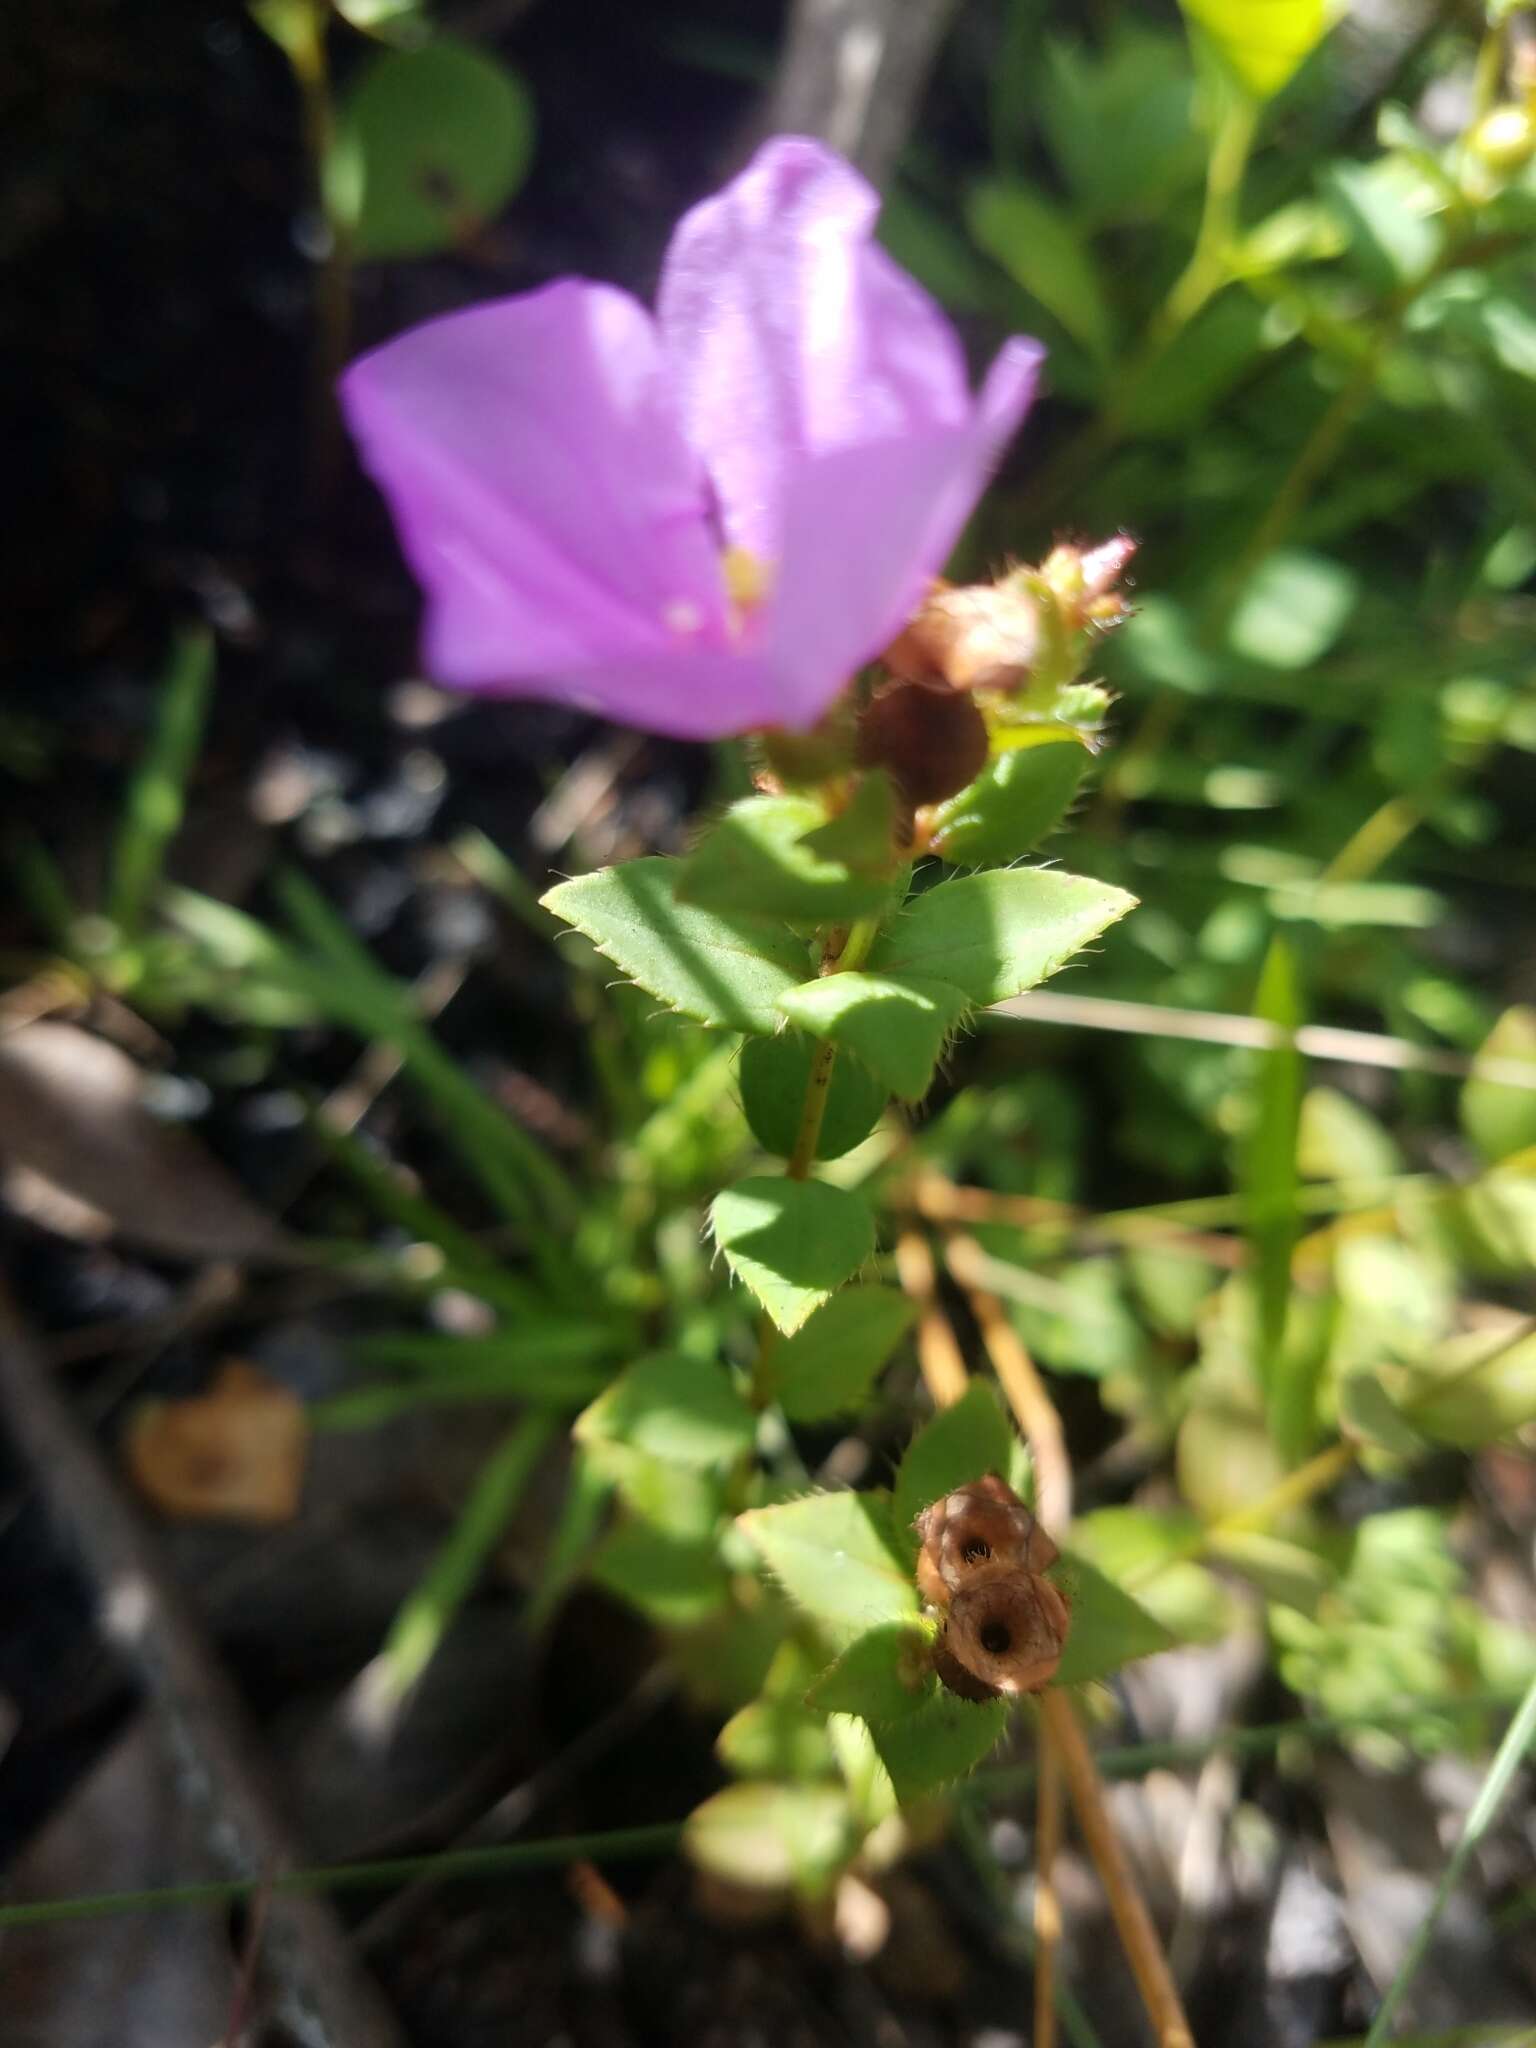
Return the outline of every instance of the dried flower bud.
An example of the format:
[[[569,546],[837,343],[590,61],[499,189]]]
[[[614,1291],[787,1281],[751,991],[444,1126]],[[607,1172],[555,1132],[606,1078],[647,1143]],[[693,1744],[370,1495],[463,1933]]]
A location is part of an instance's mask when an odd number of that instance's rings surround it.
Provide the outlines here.
[[[978,1573],[1004,1567],[1039,1574],[1056,1561],[1059,1551],[1027,1507],[997,1474],[990,1474],[934,1502],[918,1516],[915,1525],[922,1543],[918,1575],[919,1588],[931,1605],[943,1606]]]
[[[1060,1592],[1048,1579],[1021,1569],[998,1568],[976,1574],[970,1584],[952,1597],[943,1638],[943,1651],[971,1677],[997,1692],[1016,1695],[1041,1691],[1055,1674],[1063,1654],[1070,1625],[1069,1611]]]
[[[1012,690],[1026,680],[1040,641],[1038,605],[1026,589],[1010,583],[956,588],[939,582],[934,585],[926,602],[881,658],[892,674],[905,681],[962,690]]]
[[[858,761],[865,767],[885,767],[909,808],[936,803],[967,787],[983,769],[988,757],[988,735],[982,716],[969,696],[942,688],[898,682],[879,688],[861,710],[858,732]]]

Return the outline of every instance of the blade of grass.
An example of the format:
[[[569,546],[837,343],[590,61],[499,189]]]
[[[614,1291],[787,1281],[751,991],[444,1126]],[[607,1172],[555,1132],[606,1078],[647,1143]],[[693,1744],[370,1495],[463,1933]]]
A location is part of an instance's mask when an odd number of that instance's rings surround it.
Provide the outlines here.
[[[402,1604],[380,1650],[358,1680],[358,1694],[369,1726],[383,1733],[426,1670],[512,1514],[557,1426],[554,1417],[542,1411],[533,1411],[521,1417],[481,1469],[465,1506],[422,1580]]]
[[[1456,1846],[1447,1863],[1430,1906],[1383,1998],[1366,2039],[1365,2048],[1383,2048],[1390,2039],[1396,2015],[1430,1946],[1441,1917],[1478,1846],[1491,1825],[1536,1735],[1536,1684],[1533,1680],[1491,1763]]]
[[[543,1306],[540,1294],[517,1277],[432,1202],[390,1171],[354,1132],[337,1129],[320,1116],[310,1112],[305,1124],[332,1162],[352,1180],[376,1212],[442,1252],[455,1281],[493,1305],[520,1314],[538,1314]]]
[[[1295,957],[1284,938],[1272,939],[1259,979],[1254,1013],[1286,1036],[1259,1057],[1255,1124],[1245,1151],[1242,1180],[1249,1207],[1248,1233],[1254,1256],[1259,1345],[1258,1360],[1270,1433],[1288,1465],[1304,1455],[1312,1426],[1311,1374],[1292,1367],[1284,1348],[1291,1283],[1291,1257],[1298,1229],[1296,1154],[1302,1091],[1302,1063],[1293,1038],[1303,1019]]]
[[[366,1036],[394,1043],[410,1077],[430,1100],[461,1153],[501,1209],[553,1247],[557,1242],[540,1219],[569,1227],[580,1211],[572,1183],[543,1147],[485,1095],[412,1011],[408,993],[373,960],[372,956],[312,884],[294,870],[277,877],[278,895],[298,934],[335,976],[334,1014]]]
[[[182,821],[185,792],[201,738],[214,675],[212,636],[200,629],[181,635],[160,688],[156,720],[146,751],[129,784],[111,865],[106,911],[125,941],[138,938],[161,876],[166,852]]]

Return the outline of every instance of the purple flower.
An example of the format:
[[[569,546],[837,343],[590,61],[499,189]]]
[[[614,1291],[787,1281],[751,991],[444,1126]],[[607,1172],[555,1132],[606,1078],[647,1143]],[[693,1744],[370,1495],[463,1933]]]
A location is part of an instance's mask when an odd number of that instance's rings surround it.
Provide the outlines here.
[[[614,287],[574,279],[427,323],[360,358],[344,375],[340,397],[366,465],[390,502],[404,549],[427,594],[423,656],[429,674],[454,688],[567,702],[633,725],[692,739],[815,722],[855,670],[892,639],[941,565],[1033,393],[1042,350],[1028,339],[1008,342],[973,399],[959,345],[942,313],[872,240],[878,197],[848,164],[815,142],[785,137],[766,144],[739,178],[683,218],[667,252],[655,317]]]

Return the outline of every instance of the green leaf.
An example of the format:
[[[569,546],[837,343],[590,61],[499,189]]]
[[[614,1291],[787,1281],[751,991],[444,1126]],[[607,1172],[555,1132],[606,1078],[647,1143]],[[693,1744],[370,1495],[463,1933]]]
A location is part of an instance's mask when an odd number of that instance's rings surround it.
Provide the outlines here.
[[[1460,1108],[1462,1127],[1484,1158],[1492,1165],[1536,1143],[1536,1008],[1521,1005],[1505,1010],[1478,1052],[1471,1075],[1462,1092]],[[1521,1072],[1529,1076],[1525,1086],[1518,1085]]]
[[[1022,181],[986,181],[972,191],[965,211],[973,239],[1077,340],[1101,361],[1111,356],[1113,344],[1111,316],[1091,249],[1062,208]]]
[[[788,1159],[794,1150],[813,1062],[820,1047],[800,1031],[781,1031],[771,1037],[750,1036],[741,1048],[737,1080],[742,1107],[754,1136],[766,1150]],[[815,1155],[819,1161],[840,1157],[869,1136],[887,1107],[888,1091],[861,1062],[843,1059],[833,1065]]]
[[[1377,1118],[1347,1095],[1327,1085],[1308,1088],[1301,1105],[1297,1159],[1299,1173],[1312,1179],[1337,1180],[1387,1178],[1404,1170],[1400,1147]]]
[[[773,1891],[795,1889],[813,1896],[825,1890],[856,1847],[859,1832],[844,1789],[835,1786],[747,1782],[729,1786],[698,1806],[685,1825],[682,1845],[694,1865],[735,1886]]]
[[[716,1241],[735,1275],[748,1287],[783,1334],[793,1333],[874,1251],[874,1218],[863,1196],[822,1182],[759,1177],[741,1182],[717,1195],[710,1214]]]
[[[936,808],[930,842],[933,852],[955,865],[1007,863],[1030,852],[1061,823],[1093,759],[1087,748],[1076,739],[1012,749],[993,759],[974,783]]]
[[[1439,1442],[1471,1449],[1509,1436],[1536,1420],[1536,1336],[1522,1333],[1512,1339],[1507,1333],[1482,1331],[1454,1338],[1439,1351],[1431,1372],[1415,1372],[1398,1402],[1410,1427]]]
[[[843,1492],[810,1496],[740,1515],[737,1525],[794,1602],[839,1639],[846,1640],[880,1624],[917,1616],[919,1601],[910,1569],[892,1551],[881,1526],[886,1496]]]
[[[777,1000],[804,979],[810,959],[805,943],[786,926],[749,918],[719,914],[679,903],[674,892],[681,862],[652,856],[557,884],[540,899],[544,907],[583,933],[608,958],[641,987],[674,1008],[707,1024],[770,1035],[778,1026]]]
[[[1312,1426],[1312,1387],[1308,1376],[1288,1370],[1283,1350],[1291,1283],[1291,1259],[1298,1219],[1296,1157],[1303,1075],[1302,1062],[1292,1038],[1260,1055],[1255,1123],[1246,1148],[1243,1171],[1259,1313],[1259,1369],[1270,1427],[1283,1457],[1293,1461],[1303,1450]],[[1272,939],[1260,977],[1254,1015],[1292,1035],[1301,1026],[1301,1002],[1293,956],[1284,939]]]
[[[1000,1003],[1044,980],[1134,906],[1137,899],[1112,886],[1052,869],[1018,868],[952,878],[924,892],[878,940],[870,962],[871,972],[898,977],[933,977],[956,985],[978,1006]]]
[[[719,1364],[677,1354],[662,1354],[639,1361],[627,1369],[576,1419],[572,1433],[582,1443],[611,1438],[676,1465],[706,1467],[737,1458],[751,1447],[755,1425],[751,1410],[727,1372]]]
[[[787,1699],[758,1699],[741,1708],[722,1728],[715,1745],[717,1753],[729,1769],[741,1777],[801,1780],[827,1775],[835,1767],[824,1718]]]
[[[1006,1697],[974,1703],[946,1691],[935,1678],[915,1714],[870,1728],[873,1743],[892,1780],[898,1800],[905,1805],[970,1772],[993,1752],[1006,1734],[1013,1706]]]
[[[806,1694],[806,1705],[822,1713],[854,1713],[873,1725],[914,1715],[937,1682],[930,1661],[936,1630],[914,1615],[904,1621],[884,1624],[859,1635],[815,1681]]]
[[[1363,1444],[1398,1457],[1418,1458],[1425,1450],[1425,1437],[1404,1415],[1375,1373],[1364,1370],[1346,1374],[1338,1390],[1339,1426],[1343,1434]]]
[[[112,860],[107,910],[124,940],[131,941],[138,935],[162,875],[167,851],[181,824],[186,790],[194,765],[214,680],[213,642],[207,631],[195,630],[181,636],[158,692],[154,729],[148,746],[130,781]]]
[[[919,1512],[944,1495],[991,1472],[1007,1476],[1016,1437],[990,1382],[972,1379],[961,1399],[938,1411],[911,1440],[899,1467],[893,1497],[894,1528],[905,1537]]]
[[[674,1536],[640,1522],[622,1524],[609,1535],[597,1552],[590,1573],[595,1582],[663,1626],[687,1627],[707,1619],[723,1607],[729,1598],[729,1579],[711,1541]]]
[[[1259,101],[1270,98],[1284,86],[1328,30],[1326,0],[1180,0],[1185,14],[1203,29],[1244,88]]]
[[[483,1463],[453,1528],[395,1616],[370,1674],[370,1686],[377,1703],[399,1705],[423,1674],[505,1530],[555,1431],[553,1419],[538,1411],[529,1411],[517,1422]]]
[[[889,889],[896,864],[895,854],[897,811],[894,783],[884,770],[873,770],[862,775],[846,807],[805,836],[804,847],[827,862],[839,863],[859,874],[879,876],[883,888]]]
[[[1182,1642],[1218,1641],[1238,1624],[1234,1602],[1219,1577],[1187,1554],[1202,1541],[1199,1518],[1182,1511],[1160,1512],[1129,1506],[1096,1510],[1072,1523],[1072,1555],[1075,1562],[1091,1564],[1111,1583],[1130,1593],[1152,1618]]]
[[[793,1024],[854,1051],[883,1085],[904,1100],[916,1100],[926,1093],[946,1039],[969,1006],[965,992],[943,981],[919,976],[897,977],[850,971],[825,975],[784,994],[779,1007]]]
[[[822,849],[829,826],[825,807],[807,796],[754,796],[733,804],[683,861],[676,882],[676,900],[704,909],[735,914],[743,913],[815,924],[849,921],[879,908],[885,901],[894,860],[891,833],[884,837],[885,872],[854,867],[835,855],[839,835],[833,834],[833,853]]]
[[[1344,161],[1333,162],[1324,174],[1324,187],[1349,237],[1356,265],[1368,283],[1381,292],[1422,281],[1435,261],[1444,241],[1439,223],[1422,209],[1417,190],[1420,181],[1397,160],[1388,157],[1368,165]]]
[[[915,1319],[915,1306],[904,1294],[884,1286],[856,1286],[841,1289],[793,1336],[778,1343],[768,1362],[770,1388],[791,1421],[812,1422],[860,1408],[874,1379]]]
[[[1231,615],[1227,638],[1231,650],[1248,661],[1284,671],[1312,667],[1339,637],[1359,596],[1357,576],[1336,559],[1298,549],[1279,549],[1270,554],[1250,577]]]
[[[1068,1598],[1072,1625],[1054,1683],[1070,1686],[1102,1680],[1120,1669],[1126,1663],[1172,1646],[1177,1640],[1167,1627],[1084,1558],[1068,1551],[1051,1574]]]
[[[973,1769],[1003,1739],[1010,1715],[1010,1702],[1001,1699],[977,1704],[948,1693],[930,1667],[931,1632],[924,1624],[885,1624],[857,1638],[812,1686],[806,1704],[826,1713],[853,1713],[867,1723],[876,1751],[889,1772],[898,1800],[907,1803]]]
[[[519,75],[484,51],[441,36],[420,49],[383,51],[364,67],[342,104],[334,159],[327,169],[327,189],[348,230],[354,252],[366,261],[421,256],[454,246],[497,215],[526,178],[533,154],[534,120],[531,96]]]

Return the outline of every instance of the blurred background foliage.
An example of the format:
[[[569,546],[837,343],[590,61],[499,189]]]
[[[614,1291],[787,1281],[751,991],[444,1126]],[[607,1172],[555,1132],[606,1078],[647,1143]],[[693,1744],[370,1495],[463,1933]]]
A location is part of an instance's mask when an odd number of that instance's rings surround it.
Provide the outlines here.
[[[1536,1406],[1536,834],[1536,463],[1536,40],[1519,8],[1353,6],[1335,27],[1305,5],[1064,6],[1001,0],[957,14],[889,183],[882,235],[979,347],[1014,329],[1049,343],[1049,389],[961,550],[967,572],[1123,529],[1138,538],[1136,616],[1100,650],[1115,705],[1097,757],[1055,792],[1043,857],[1134,891],[1143,905],[1055,990],[984,1019],[924,1104],[828,1169],[877,1190],[889,1225],[966,1233],[965,1270],[941,1284],[968,1351],[980,1355],[963,1297],[980,1276],[1052,1379],[1080,1478],[1076,1549],[1188,1642],[1258,1626],[1280,1682],[1374,1758],[1477,1742],[1534,1668],[1528,1460]],[[380,1652],[375,1691],[403,1700],[470,1591],[555,1423],[582,1416],[552,1538],[524,1573],[539,1623],[583,1572],[658,1624],[686,1681],[723,1716],[726,1768],[780,1786],[817,1870],[847,1860],[847,1809],[820,1792],[842,1766],[775,1597],[738,1598],[753,1561],[721,1526],[743,1437],[734,1405],[706,1415],[667,1378],[615,1379],[640,1353],[744,1362],[752,1326],[701,1236],[708,1198],[753,1155],[733,1049],[625,987],[536,907],[546,876],[683,841],[689,804],[744,788],[739,749],[707,761],[510,711],[442,705],[409,678],[409,595],[374,526],[356,611],[389,621],[362,649],[284,657],[355,722],[386,686],[402,759],[384,910],[356,916],[367,807],[343,775],[277,799],[247,727],[231,761],[208,640],[134,670],[147,743],[91,883],[45,813],[68,764],[39,700],[5,711],[0,751],[25,800],[13,850],[26,926],[10,935],[17,987],[127,1004],[166,1034],[213,1103],[281,1099],[305,1165],[289,1219],[314,1261],[365,1275],[378,1291],[339,1331],[348,1369],[312,1402],[316,1429],[355,1430],[430,1405],[508,1401],[524,1408]],[[302,444],[325,528],[339,516],[323,389],[340,358],[422,308],[532,284],[570,255],[635,283],[698,167],[646,186],[638,254],[626,216],[539,239],[524,214],[561,185],[571,69],[541,69],[540,9],[477,37],[469,9],[261,0],[251,11],[297,81],[316,407]],[[832,1363],[818,1358],[759,1448],[781,1498],[819,1471],[882,1476],[922,1408],[902,1322],[877,1312]],[[721,159],[745,132],[780,49],[776,9],[673,5],[615,32],[621,58],[643,41],[650,95],[719,108],[702,130]],[[256,789],[290,842],[222,902],[176,852],[209,715],[226,791]],[[528,738],[516,799],[444,794],[455,760],[507,726]],[[349,1121],[330,1094],[360,1047],[384,1048],[405,1087]],[[421,1011],[476,982],[437,1032]]]

